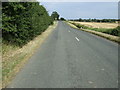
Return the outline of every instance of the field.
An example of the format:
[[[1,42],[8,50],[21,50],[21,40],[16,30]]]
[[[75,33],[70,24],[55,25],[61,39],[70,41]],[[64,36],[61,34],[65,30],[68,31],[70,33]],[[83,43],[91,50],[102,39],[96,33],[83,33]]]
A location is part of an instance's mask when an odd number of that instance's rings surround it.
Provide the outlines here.
[[[72,21],[68,21],[72,24],[73,24],[77,27],[81,29],[86,29],[94,31],[96,31],[108,34],[116,36],[120,36],[120,25],[119,27],[117,23],[103,23],[89,22],[80,22]]]
[[[84,25],[91,28],[104,28],[109,29],[116,28],[118,25],[118,23],[103,23],[91,22],[73,22],[79,24]]]

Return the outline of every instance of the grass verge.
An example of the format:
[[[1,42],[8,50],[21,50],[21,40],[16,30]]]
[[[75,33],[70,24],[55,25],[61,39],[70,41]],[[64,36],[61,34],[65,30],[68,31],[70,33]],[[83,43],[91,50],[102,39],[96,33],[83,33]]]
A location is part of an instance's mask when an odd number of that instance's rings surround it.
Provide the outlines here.
[[[22,68],[29,59],[35,52],[40,46],[42,43],[54,29],[57,25],[57,22],[54,22],[54,24],[50,26],[49,27],[47,30],[40,35],[35,38],[35,39],[31,41],[27,44],[21,48],[16,46],[10,45],[8,43],[8,45],[4,43],[2,43],[2,86],[1,86],[2,88],[6,87],[17,73],[18,72],[19,72],[21,68]]]
[[[112,41],[116,42],[120,44],[120,37],[118,36],[111,35],[108,33],[108,34],[104,32],[108,32],[110,31],[106,31],[111,29],[104,29],[98,28],[100,29],[90,28],[83,25],[79,25],[72,22],[72,23],[67,21],[65,22],[73,28],[77,29],[91,33],[105,38]],[[118,29],[119,31],[119,28]],[[119,34],[118,33],[118,35],[119,35]]]

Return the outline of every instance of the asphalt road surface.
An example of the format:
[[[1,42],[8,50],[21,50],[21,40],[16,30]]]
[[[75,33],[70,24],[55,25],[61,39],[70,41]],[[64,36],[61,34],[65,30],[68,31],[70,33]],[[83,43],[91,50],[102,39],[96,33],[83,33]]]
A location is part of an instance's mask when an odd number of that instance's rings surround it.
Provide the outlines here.
[[[82,31],[74,29],[67,25],[66,23],[62,22],[58,22],[58,26],[55,29],[44,42],[40,48],[37,51],[31,58],[29,61],[23,68],[16,76],[8,87],[9,88],[117,88],[118,86],[118,44],[95,35]]]

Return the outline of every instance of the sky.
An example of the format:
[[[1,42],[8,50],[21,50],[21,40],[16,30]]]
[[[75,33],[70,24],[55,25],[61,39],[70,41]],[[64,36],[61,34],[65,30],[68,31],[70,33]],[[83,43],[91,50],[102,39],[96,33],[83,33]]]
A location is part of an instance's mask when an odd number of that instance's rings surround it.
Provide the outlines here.
[[[57,11],[60,15],[60,17],[64,17],[66,19],[71,19],[86,18],[90,18],[105,19],[103,18],[107,19],[118,18],[118,2],[41,2],[40,4],[44,6],[44,8],[45,6],[47,10],[50,15],[53,11]]]

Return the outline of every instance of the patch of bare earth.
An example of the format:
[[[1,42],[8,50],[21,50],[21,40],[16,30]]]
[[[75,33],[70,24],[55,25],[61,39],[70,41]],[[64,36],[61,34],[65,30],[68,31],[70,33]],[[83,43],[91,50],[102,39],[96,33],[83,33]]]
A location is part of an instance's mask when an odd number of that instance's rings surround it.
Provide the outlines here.
[[[15,47],[15,48],[9,45],[4,45],[3,43],[3,47],[5,46],[7,48],[7,52],[6,50],[5,52],[2,56],[2,75],[3,73],[2,80],[2,86],[0,86],[0,87],[4,87],[3,88],[7,85],[9,84],[9,83],[12,79],[20,70],[23,66],[35,52],[40,46],[43,42],[48,36],[55,28],[56,27],[58,22],[54,22],[54,25],[49,26],[47,30],[40,35],[35,38],[35,39],[31,41],[27,44],[21,48],[19,47]]]

